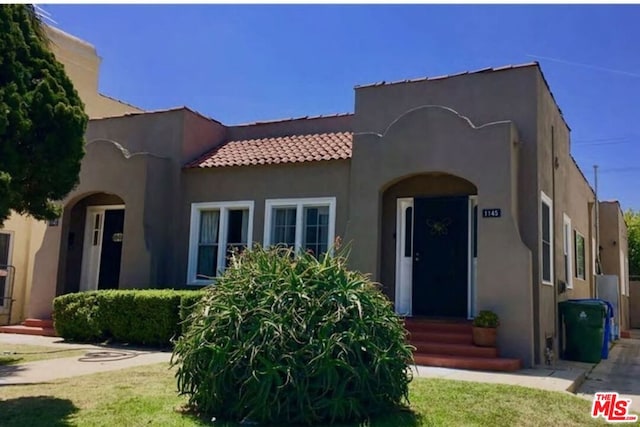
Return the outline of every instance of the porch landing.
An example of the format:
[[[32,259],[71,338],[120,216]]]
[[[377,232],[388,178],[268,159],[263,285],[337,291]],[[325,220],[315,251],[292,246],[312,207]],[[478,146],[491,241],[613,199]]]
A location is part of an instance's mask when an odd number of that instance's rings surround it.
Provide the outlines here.
[[[447,368],[492,371],[515,371],[522,368],[522,361],[519,359],[501,358],[497,348],[480,347],[473,345],[471,321],[461,321],[439,320],[413,317],[415,318],[405,318],[405,326],[409,333],[409,343],[415,347],[414,358],[416,365],[431,366]]]
[[[0,326],[0,333],[46,336],[54,337],[58,336],[53,326],[53,321],[49,319],[31,319],[27,319],[19,325]]]

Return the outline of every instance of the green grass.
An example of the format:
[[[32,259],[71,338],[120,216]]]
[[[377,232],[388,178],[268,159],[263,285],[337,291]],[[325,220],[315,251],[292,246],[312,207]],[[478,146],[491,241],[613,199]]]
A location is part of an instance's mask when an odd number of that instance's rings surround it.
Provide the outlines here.
[[[0,387],[0,412],[3,426],[48,426],[195,426],[208,425],[206,421],[180,411],[187,399],[177,395],[174,374],[165,363],[117,371],[71,378],[44,384]],[[415,379],[410,385],[411,411],[394,413],[372,421],[369,425],[379,427],[426,426],[584,426],[607,425],[590,419],[590,402],[566,393],[549,392],[515,386],[476,383],[436,379]],[[235,424],[215,422],[215,426],[231,427]]]
[[[7,365],[13,365],[40,360],[79,356],[83,355],[89,350],[68,349],[43,346],[16,344],[0,344],[0,366]]]

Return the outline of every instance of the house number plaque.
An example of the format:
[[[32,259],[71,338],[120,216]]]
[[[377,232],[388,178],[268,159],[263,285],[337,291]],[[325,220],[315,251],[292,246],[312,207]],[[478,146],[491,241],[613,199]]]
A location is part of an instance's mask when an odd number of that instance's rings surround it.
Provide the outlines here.
[[[497,208],[492,208],[490,209],[483,209],[482,212],[482,217],[485,218],[497,218],[501,217],[501,209]]]

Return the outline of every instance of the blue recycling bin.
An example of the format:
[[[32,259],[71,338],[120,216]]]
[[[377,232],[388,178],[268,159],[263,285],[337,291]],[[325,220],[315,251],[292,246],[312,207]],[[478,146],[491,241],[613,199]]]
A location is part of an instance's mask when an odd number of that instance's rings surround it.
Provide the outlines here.
[[[601,354],[602,359],[608,359],[609,349],[609,344],[614,338],[611,328],[614,316],[614,312],[613,305],[609,302],[605,300],[599,299],[571,299],[567,301],[578,302],[599,302],[607,307],[607,311],[604,324],[604,336]]]

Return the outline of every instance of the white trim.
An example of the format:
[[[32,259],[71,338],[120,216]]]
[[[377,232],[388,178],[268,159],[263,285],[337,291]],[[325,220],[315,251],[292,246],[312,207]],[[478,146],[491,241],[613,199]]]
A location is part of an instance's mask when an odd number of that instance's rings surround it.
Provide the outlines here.
[[[586,268],[587,265],[586,258],[587,251],[586,246],[586,240],[585,236],[576,229],[575,231],[574,244],[576,248],[576,253],[574,254],[575,258],[576,265],[575,278],[582,280],[586,280],[587,275]],[[583,277],[578,276],[578,262],[577,239],[578,235],[582,238],[583,242],[583,252],[584,250],[583,259],[584,264],[583,271]]]
[[[267,199],[265,202],[265,214],[263,243],[265,247],[271,246],[274,242],[271,242],[271,235],[272,213],[274,208],[281,207],[287,207],[296,208],[295,250],[298,251],[302,248],[303,207],[320,207],[329,206],[328,239],[328,250],[332,252],[335,239],[336,197],[322,197],[320,198],[276,199]]]
[[[596,245],[596,241],[595,237],[592,237],[592,248],[591,252],[592,262],[592,275],[596,277],[597,272],[596,267],[596,249],[597,251]]]
[[[15,233],[16,232],[2,229],[4,230],[0,230],[0,234],[5,234],[9,235],[9,244],[7,260],[7,265],[10,266],[12,265],[13,251]],[[9,273],[6,277],[5,286],[5,294],[0,296],[0,298],[6,298],[8,297],[7,293],[10,288],[12,283],[9,283],[9,280],[13,279],[13,284],[15,284],[15,277],[11,277],[15,275],[15,268],[12,273],[10,270]],[[9,312],[9,306],[12,304],[7,304],[0,307],[0,313],[5,314]]]
[[[573,232],[572,228],[571,219],[565,212],[563,215],[563,256],[567,256],[568,263],[565,267],[566,269],[565,273],[567,280],[567,284],[566,282],[567,289],[573,289],[573,245]],[[568,230],[568,236],[566,235]]]
[[[474,240],[474,234],[476,242],[477,240],[478,229],[473,230],[474,222],[474,210],[478,205],[478,195],[470,195],[469,198],[468,223],[468,318],[471,319],[475,316],[476,308],[476,303],[477,265],[477,255],[473,258]],[[476,225],[480,224],[479,217]]]
[[[413,215],[412,217],[412,236],[407,236],[406,231],[405,210],[412,207],[412,216],[413,214],[414,198],[397,198],[396,243],[396,265],[395,288],[395,310],[397,314],[405,316],[412,316],[412,298],[413,284],[412,279],[413,249]],[[410,254],[407,258],[404,254],[407,238],[411,238],[412,245]]]
[[[220,211],[220,217],[218,227],[218,256],[217,263],[220,272],[224,270],[224,258],[226,254],[227,238],[227,211],[237,209],[248,209],[249,213],[247,228],[247,246],[250,247],[253,242],[253,227],[254,201],[226,201],[222,202],[200,202],[191,204],[188,263],[186,284],[190,286],[203,286],[211,283],[211,280],[196,279],[199,234],[200,232],[200,215],[201,211],[212,210],[216,209]]]
[[[542,190],[540,193],[541,198],[539,206],[540,220],[539,219],[540,235],[540,250],[539,248],[540,259],[539,266],[541,283],[547,285],[553,286],[554,280],[554,247],[555,239],[553,215],[553,202]],[[543,252],[542,207],[542,203],[546,204],[549,209],[549,230],[550,234],[549,238],[550,250],[550,261],[549,268],[550,280],[544,280],[543,273]]]
[[[94,205],[86,207],[85,222],[85,228],[83,246],[83,252],[81,268],[81,278],[79,288],[80,291],[96,290],[98,287],[98,283],[101,255],[104,228],[105,212],[108,210],[125,210],[125,205]],[[99,229],[98,240],[96,245],[92,244],[95,219],[96,214],[101,214]]]

